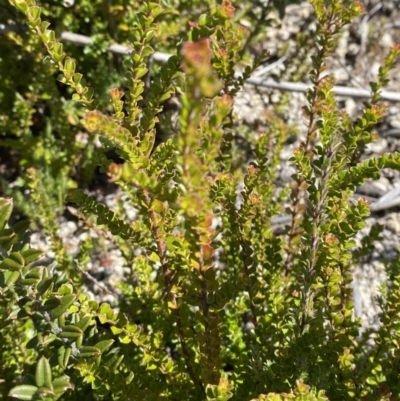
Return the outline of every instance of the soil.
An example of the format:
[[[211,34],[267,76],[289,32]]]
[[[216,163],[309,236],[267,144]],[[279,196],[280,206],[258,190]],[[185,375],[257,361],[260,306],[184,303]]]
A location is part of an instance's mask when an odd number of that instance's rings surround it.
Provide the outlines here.
[[[373,81],[384,58],[395,43],[400,41],[400,1],[372,1],[364,0],[364,5],[367,13],[344,28],[339,40],[339,45],[333,57],[327,61],[328,72],[334,75],[338,85],[364,89],[369,89],[369,81]],[[372,213],[366,221],[366,226],[356,239],[360,242],[366,236],[374,225],[378,223],[383,226],[382,239],[375,243],[375,251],[366,257],[364,263],[354,268],[355,315],[362,317],[363,328],[380,326],[377,315],[379,308],[375,298],[380,284],[386,281],[385,262],[398,256],[398,248],[400,244],[400,206],[394,206]],[[116,285],[130,270],[120,252],[110,237],[104,237],[96,230],[85,231],[80,221],[72,216],[78,212],[70,207],[70,213],[60,221],[60,235],[70,253],[76,256],[83,241],[90,235],[98,242],[98,249],[91,260],[85,268],[99,282],[107,286],[108,290],[103,289],[91,279],[87,278],[87,289],[98,299],[116,304],[118,299],[118,292]],[[285,16],[279,28],[269,30],[262,45],[277,59],[284,53],[290,61],[299,56],[304,73],[299,72],[298,78],[307,83],[306,65],[310,62],[308,54],[302,54],[296,45],[296,39],[304,30],[313,28],[312,9],[307,2],[287,7]],[[247,85],[236,100],[235,108],[239,118],[252,122],[256,119],[259,125],[266,124],[266,119],[273,102],[281,96],[281,91]],[[301,108],[307,103],[304,93],[290,93],[289,106],[285,115],[286,123],[297,125],[299,135],[286,143],[281,159],[279,183],[282,187],[289,182],[294,171],[289,161],[294,149],[303,137],[306,131]],[[398,152],[400,148],[400,103],[386,102],[387,114],[383,121],[377,128],[378,136],[375,142],[369,146],[363,157],[369,157],[387,152]],[[368,182],[357,190],[358,194],[367,197],[373,203],[400,186],[400,172],[385,169],[380,179]],[[130,219],[134,219],[136,211],[124,202],[124,195],[114,186],[112,191],[103,191],[100,187],[91,191],[96,198],[110,207],[124,207]],[[363,101],[349,97],[337,97],[338,107],[345,110],[354,121],[363,110]],[[47,256],[50,260],[54,257],[49,250],[49,242],[43,233],[39,232],[33,235],[33,246],[48,250]],[[277,70],[269,72],[265,77],[293,77],[292,71],[286,69],[289,61],[278,66]],[[398,67],[392,74],[387,90],[400,92],[400,75]]]

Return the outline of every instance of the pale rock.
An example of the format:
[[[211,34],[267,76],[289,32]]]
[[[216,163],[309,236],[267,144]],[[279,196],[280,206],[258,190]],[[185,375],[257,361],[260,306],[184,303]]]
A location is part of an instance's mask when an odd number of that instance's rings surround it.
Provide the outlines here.
[[[393,233],[400,233],[400,225],[399,214],[395,213],[392,213],[387,217],[385,227]]]
[[[391,34],[387,32],[385,33],[384,33],[380,40],[380,45],[386,48],[391,48],[394,46],[394,42]]]

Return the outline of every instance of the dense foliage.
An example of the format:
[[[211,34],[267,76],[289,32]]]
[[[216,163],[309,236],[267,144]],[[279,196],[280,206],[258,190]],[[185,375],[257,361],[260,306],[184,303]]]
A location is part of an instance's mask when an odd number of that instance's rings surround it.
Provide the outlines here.
[[[315,12],[315,30],[298,40],[311,62],[308,76],[312,83],[304,110],[308,133],[291,160],[296,169],[291,186],[281,190],[275,186],[280,152],[292,128],[281,119],[287,100],[283,96],[263,133],[238,121],[233,110],[235,98],[246,80],[267,56],[252,47],[271,25],[278,24],[288,2],[185,1],[133,2],[82,1],[71,8],[45,3],[40,7],[32,0],[10,0],[10,5],[1,5],[12,28],[0,38],[6,57],[0,57],[0,144],[14,166],[1,183],[6,197],[0,199],[1,396],[27,400],[272,400],[387,400],[400,398],[398,324],[400,314],[398,260],[387,266],[391,281],[381,298],[381,329],[360,333],[360,322],[354,318],[351,269],[357,258],[354,239],[369,211],[367,201],[350,199],[356,187],[385,168],[400,169],[400,155],[389,153],[377,158],[361,159],[364,148],[374,140],[374,128],[384,115],[379,94],[400,53],[400,47],[393,48],[383,64],[361,117],[354,122],[338,108],[332,90],[333,78],[325,73],[325,60],[333,53],[342,27],[364,12],[360,3],[349,0],[310,0]],[[74,261],[59,237],[57,218],[64,213],[66,202],[79,206],[83,220],[113,235],[132,271],[121,285],[122,297],[117,309],[89,298],[76,271],[88,261],[92,247],[88,244]],[[107,177],[110,185],[117,185],[138,213],[133,221],[118,207],[112,210],[87,194],[97,177]],[[28,220],[11,221],[14,202],[21,213],[43,228],[51,239],[56,261],[47,267],[41,261],[42,251],[30,248]],[[87,48],[61,43],[58,38],[65,29],[95,38]],[[276,234],[271,222],[288,200],[291,220],[283,235]],[[104,50],[113,41],[132,45],[133,52],[125,58]],[[154,50],[172,54],[164,64],[153,63]],[[173,111],[167,106],[173,96],[179,104]],[[243,153],[243,140],[251,153]]]

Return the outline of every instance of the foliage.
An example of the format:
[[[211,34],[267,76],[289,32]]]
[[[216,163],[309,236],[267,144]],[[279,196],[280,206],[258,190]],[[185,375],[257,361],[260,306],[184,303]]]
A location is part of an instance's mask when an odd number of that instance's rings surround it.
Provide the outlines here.
[[[350,201],[355,188],[366,180],[377,177],[382,168],[400,169],[400,155],[392,154],[360,161],[364,148],[374,140],[373,128],[385,114],[378,95],[400,53],[400,47],[393,48],[380,70],[377,82],[371,84],[372,96],[356,123],[337,108],[332,90],[333,78],[325,73],[325,61],[334,51],[341,28],[363,12],[360,2],[311,0],[316,18],[310,77],[313,86],[307,93],[305,141],[295,150],[292,161],[296,170],[290,190],[278,191],[275,185],[280,152],[290,128],[279,118],[279,104],[266,132],[254,134],[245,168],[235,161],[235,130],[242,130],[232,109],[238,92],[265,55],[249,56],[248,47],[272,22],[262,22],[277,2],[258,3],[259,8],[235,10],[233,2],[199,2],[192,13],[185,13],[187,1],[114,5],[111,23],[95,25],[100,36],[109,28],[120,41],[130,41],[134,50],[120,66],[125,81],[111,74],[108,81],[97,80],[95,72],[82,76],[88,59],[64,49],[47,21],[55,7],[39,8],[33,0],[11,0],[11,4],[25,16],[31,33],[22,47],[34,58],[38,76],[29,92],[30,102],[19,102],[17,94],[2,99],[24,108],[15,112],[21,118],[5,120],[6,128],[15,138],[5,138],[3,144],[21,150],[21,166],[27,170],[21,184],[29,187],[33,204],[23,210],[41,221],[52,241],[56,262],[44,267],[40,260],[42,252],[29,247],[28,222],[9,223],[14,201],[0,198],[0,300],[3,325],[1,329],[2,395],[24,400],[131,400],[135,399],[156,400],[388,400],[400,397],[398,358],[398,260],[388,267],[392,284],[381,293],[381,329],[359,335],[360,323],[353,315],[351,268],[365,250],[356,250],[354,239],[369,212],[366,200]],[[76,265],[57,236],[57,215],[63,212],[65,199],[78,205],[83,215],[96,218],[96,226],[107,229],[116,239],[134,273],[121,285],[122,297],[118,310],[90,298],[74,275]],[[93,170],[96,163],[124,193],[139,215],[132,222],[119,210],[111,210],[80,189],[75,169]],[[27,129],[36,99],[55,93],[45,135],[37,140]],[[272,219],[289,199],[291,220],[282,237],[273,232]],[[163,118],[163,107],[173,95],[180,103],[176,124]],[[150,61],[156,45],[173,53],[165,65],[153,68]],[[110,56],[98,50],[92,50],[104,78]],[[174,135],[157,143],[157,127],[161,120]],[[244,31],[239,18],[261,18],[253,31]],[[64,9],[64,15],[53,14],[70,28],[81,27]],[[81,18],[99,9],[97,2],[82,3]],[[80,129],[89,137],[86,146],[74,139]],[[54,78],[58,73],[66,98],[59,96]],[[118,165],[109,155],[114,149],[122,162]],[[23,37],[13,32],[8,39],[18,43]],[[244,72],[238,78],[234,71],[240,63]],[[52,126],[60,130],[57,141]],[[11,83],[9,74],[2,81]],[[111,82],[116,85],[106,94]]]

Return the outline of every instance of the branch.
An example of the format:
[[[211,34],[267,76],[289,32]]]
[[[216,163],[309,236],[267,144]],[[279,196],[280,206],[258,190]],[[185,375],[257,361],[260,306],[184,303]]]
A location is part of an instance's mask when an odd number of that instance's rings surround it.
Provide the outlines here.
[[[369,206],[369,208],[372,213],[389,209],[391,208],[400,206],[400,186],[394,188],[381,197],[376,201],[372,202]],[[272,218],[271,222],[273,227],[283,226],[292,222],[292,216],[288,215],[282,215]],[[355,196],[351,199],[355,200],[361,197],[359,196]]]
[[[307,89],[312,88],[311,84],[288,82],[284,81],[278,82],[272,79],[259,78],[259,74],[257,71],[254,76],[245,81],[248,84],[285,91],[305,93]],[[341,96],[362,99],[367,99],[371,97],[371,91],[368,89],[359,89],[351,87],[339,86],[334,86],[332,90],[336,95]],[[61,32],[61,40],[67,42],[83,46],[87,46],[93,43],[93,39],[89,37],[71,32]],[[132,51],[132,47],[119,44],[113,44],[107,47],[107,50],[113,53],[121,55],[129,55]],[[27,31],[27,27],[20,24],[16,25],[8,25],[0,24],[0,33],[19,32]],[[382,90],[381,95],[382,100],[396,102],[400,102],[400,93]],[[155,52],[152,56],[153,60],[160,63],[166,63],[171,55],[163,52]],[[240,74],[236,74],[236,77],[240,77]]]

